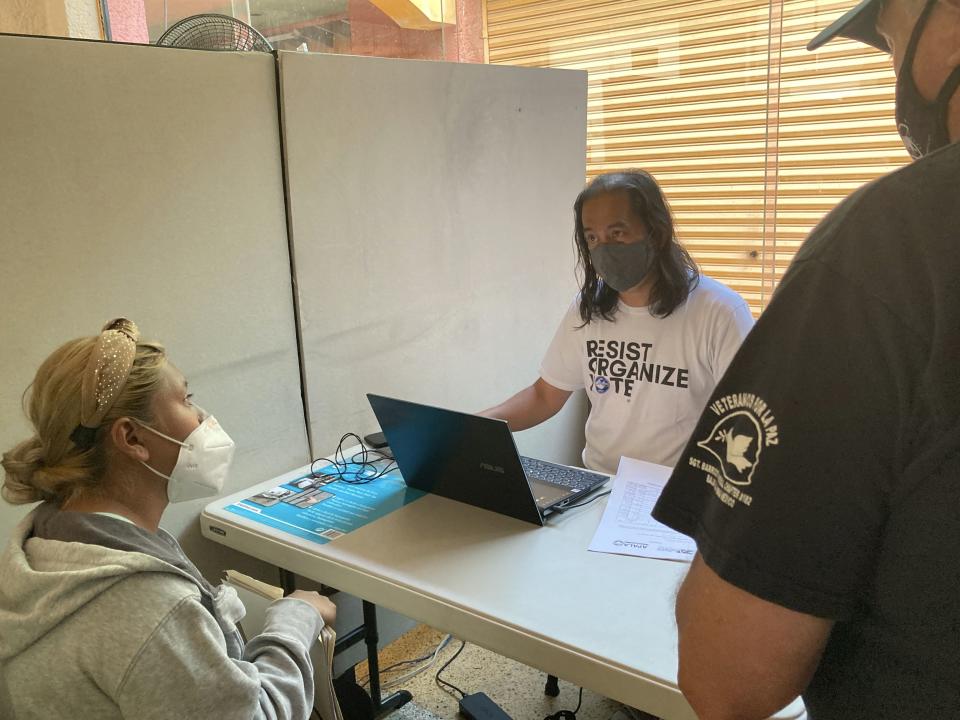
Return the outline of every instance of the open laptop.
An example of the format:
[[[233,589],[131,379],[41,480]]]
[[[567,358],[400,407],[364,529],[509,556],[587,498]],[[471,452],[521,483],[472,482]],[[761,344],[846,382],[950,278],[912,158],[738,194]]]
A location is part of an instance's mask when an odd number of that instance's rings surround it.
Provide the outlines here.
[[[412,487],[540,525],[545,515],[560,510],[599,487],[609,479],[607,475],[519,456],[507,422],[376,395],[368,394],[368,398],[405,482]]]

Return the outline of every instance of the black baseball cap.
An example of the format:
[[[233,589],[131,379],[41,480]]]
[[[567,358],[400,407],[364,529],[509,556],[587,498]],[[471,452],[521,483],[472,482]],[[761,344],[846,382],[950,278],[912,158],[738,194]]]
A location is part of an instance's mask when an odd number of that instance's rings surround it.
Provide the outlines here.
[[[855,7],[847,12],[820,33],[806,45],[807,50],[814,51],[837,36],[854,39],[888,53],[890,49],[886,40],[877,30],[876,25],[883,0],[862,0]]]

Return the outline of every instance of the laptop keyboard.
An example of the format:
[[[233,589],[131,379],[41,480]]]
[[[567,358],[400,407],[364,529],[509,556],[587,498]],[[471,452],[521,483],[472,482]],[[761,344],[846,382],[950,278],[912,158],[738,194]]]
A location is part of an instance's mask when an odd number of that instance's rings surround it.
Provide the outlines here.
[[[529,478],[543,481],[570,488],[577,492],[596,485],[607,480],[607,476],[589,471],[556,464],[521,456],[520,458],[524,471]]]

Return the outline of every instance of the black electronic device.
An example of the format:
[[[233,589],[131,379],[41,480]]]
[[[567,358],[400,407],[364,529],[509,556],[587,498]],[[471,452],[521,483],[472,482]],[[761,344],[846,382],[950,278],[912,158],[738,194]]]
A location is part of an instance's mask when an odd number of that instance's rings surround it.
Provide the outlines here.
[[[605,483],[610,476],[543,461],[520,457],[506,421],[369,394],[368,399],[386,438],[405,482],[412,487],[539,525],[543,524],[544,514],[561,509]]]
[[[376,432],[365,435],[363,439],[367,446],[373,449],[379,449],[388,447],[388,443],[383,432]]]
[[[507,714],[491,699],[483,691],[471,694],[465,695],[459,701],[459,713],[469,720],[512,720],[512,718]]]

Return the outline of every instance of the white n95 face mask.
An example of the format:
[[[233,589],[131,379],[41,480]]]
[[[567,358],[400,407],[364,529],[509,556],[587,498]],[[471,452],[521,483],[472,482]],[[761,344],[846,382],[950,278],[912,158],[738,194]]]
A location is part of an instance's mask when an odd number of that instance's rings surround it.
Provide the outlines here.
[[[206,415],[200,425],[181,442],[142,423],[137,423],[157,435],[181,446],[176,464],[171,474],[167,476],[143,462],[144,466],[156,475],[168,479],[167,490],[169,503],[174,503],[215,496],[221,492],[232,460],[235,444],[212,415]]]

